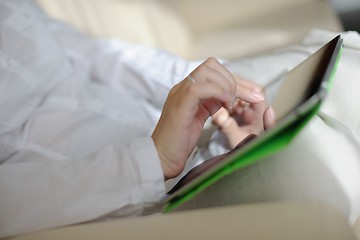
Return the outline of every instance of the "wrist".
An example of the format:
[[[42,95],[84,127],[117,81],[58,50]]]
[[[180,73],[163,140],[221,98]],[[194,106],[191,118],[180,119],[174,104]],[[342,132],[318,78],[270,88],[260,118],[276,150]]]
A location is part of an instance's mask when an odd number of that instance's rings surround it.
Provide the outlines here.
[[[169,154],[168,155],[162,146],[154,133],[152,136],[158,155],[165,180],[176,177],[182,171],[183,167],[184,166],[179,165],[176,161],[172,161],[173,159]]]

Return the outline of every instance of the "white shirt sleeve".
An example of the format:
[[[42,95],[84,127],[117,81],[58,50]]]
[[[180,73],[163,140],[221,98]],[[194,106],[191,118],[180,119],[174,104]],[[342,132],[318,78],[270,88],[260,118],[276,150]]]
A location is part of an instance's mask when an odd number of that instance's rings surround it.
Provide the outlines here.
[[[77,69],[81,69],[82,74],[87,73],[92,80],[103,82],[109,85],[114,89],[126,89],[132,92],[135,96],[144,98],[152,104],[161,110],[170,89],[177,83],[182,80],[203,61],[187,61],[181,58],[163,50],[148,46],[123,42],[119,39],[105,40],[91,38],[64,24],[49,18],[45,15],[41,15],[46,21],[49,29],[57,38],[65,52]]]
[[[4,1],[0,2],[2,14],[0,21],[0,110],[0,237],[7,236],[107,217],[121,217],[142,214],[145,209],[157,203],[165,194],[163,175],[156,149],[149,135],[152,126],[142,104],[143,98],[138,99],[126,90],[117,91],[105,84],[98,69],[93,73],[83,72],[76,65],[80,58],[70,57],[64,51],[63,45],[38,16],[42,13],[29,1]],[[120,81],[128,74],[119,70],[118,76]],[[144,89],[144,94],[152,94]],[[93,68],[90,62],[88,69]]]
[[[140,138],[133,141],[126,146],[120,145],[112,145],[105,148],[81,159],[54,160],[38,151],[25,150],[17,153],[13,162],[0,165],[0,236],[7,236],[92,220],[107,216],[107,218],[124,217],[132,215],[141,215],[146,206],[156,204],[164,194],[164,189],[161,168],[157,159],[157,153],[151,138]]]

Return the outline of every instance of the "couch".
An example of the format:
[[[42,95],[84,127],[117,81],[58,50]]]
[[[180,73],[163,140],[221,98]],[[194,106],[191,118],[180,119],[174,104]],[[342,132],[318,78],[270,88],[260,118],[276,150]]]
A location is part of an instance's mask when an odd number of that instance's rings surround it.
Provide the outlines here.
[[[83,0],[37,0],[51,15],[73,25],[77,28],[94,36],[107,38],[112,37],[119,38],[127,41],[154,46],[167,50],[188,59],[197,59],[212,56],[229,59],[237,58],[241,56],[251,56],[270,51],[285,45],[296,43],[313,28],[319,28],[334,31],[340,31],[342,26],[329,2],[325,0],[282,0],[260,1],[232,0],[185,0],[181,1],[171,0],[95,0],[91,1]]]
[[[332,208],[326,205],[314,203],[287,203],[283,204],[275,203],[269,204],[257,204],[216,208],[208,210],[201,210],[191,211],[173,214],[151,216],[140,218],[114,221],[102,223],[93,223],[56,229],[22,236],[11,239],[14,240],[41,240],[50,239],[54,240],[71,239],[106,239],[110,240],[114,239],[132,239],[137,240],[144,239],[148,240],[171,239],[226,239],[230,240],[234,239],[244,239],[263,240],[261,239],[276,240],[336,240],[340,239],[355,240],[356,238],[343,216]]]

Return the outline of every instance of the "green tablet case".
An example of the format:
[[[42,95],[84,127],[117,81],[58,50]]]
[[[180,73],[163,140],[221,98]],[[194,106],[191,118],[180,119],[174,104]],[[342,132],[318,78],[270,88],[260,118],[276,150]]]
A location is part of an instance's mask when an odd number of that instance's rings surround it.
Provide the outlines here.
[[[278,151],[287,146],[290,142],[311,119],[316,115],[320,108],[322,102],[319,102],[311,109],[298,118],[293,122],[269,135],[249,148],[239,156],[204,179],[199,183],[180,195],[172,199],[163,210],[164,213],[170,212],[185,202],[191,199],[197,194],[223,177],[232,173],[237,170],[245,167],[257,161]],[[330,76],[328,87],[328,92],[332,85],[338,63],[343,49],[341,47]]]

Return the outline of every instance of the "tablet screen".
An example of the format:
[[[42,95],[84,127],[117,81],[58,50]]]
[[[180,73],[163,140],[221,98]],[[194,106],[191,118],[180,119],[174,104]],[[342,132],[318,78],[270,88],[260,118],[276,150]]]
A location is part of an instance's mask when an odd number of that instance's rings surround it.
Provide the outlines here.
[[[336,41],[332,41],[317,51],[296,67],[285,75],[281,81],[280,86],[273,102],[272,101],[272,106],[275,112],[276,118],[277,121],[281,120],[295,110],[300,105],[320,91],[321,84],[325,78],[325,73],[329,65],[333,51],[335,47]]]
[[[321,48],[292,70],[280,79],[280,84],[275,98],[271,105],[275,112],[277,124],[274,128],[281,128],[283,123],[290,119],[294,119],[304,111],[308,110],[323,99],[328,87],[331,74],[338,56],[341,43],[340,35]],[[186,175],[179,180],[176,184],[167,194],[171,194],[176,192],[184,187],[189,185],[196,179],[205,173],[210,171],[215,168],[228,159],[235,153],[242,150],[242,148],[250,143],[254,140],[262,137],[266,132],[259,136],[250,135],[238,144],[236,148],[229,152],[209,159],[191,169]]]

